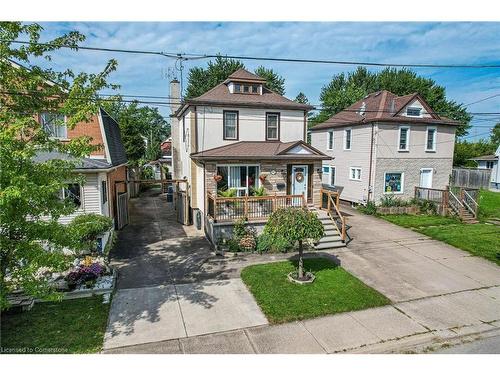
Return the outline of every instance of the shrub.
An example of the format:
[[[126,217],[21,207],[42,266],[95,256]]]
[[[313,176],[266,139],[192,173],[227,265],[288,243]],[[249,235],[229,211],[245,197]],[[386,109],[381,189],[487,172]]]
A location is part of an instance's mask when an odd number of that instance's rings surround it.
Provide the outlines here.
[[[261,235],[257,237],[257,241],[256,248],[259,253],[269,252],[272,253],[276,253],[280,252],[285,253],[293,247],[285,238],[277,236],[273,237],[266,233],[262,233]]]
[[[369,201],[366,205],[361,205],[357,207],[358,210],[363,213],[369,215],[374,215],[377,213],[377,209],[376,205],[373,201]]]
[[[97,239],[98,237],[111,229],[113,224],[111,218],[96,214],[82,214],[74,218],[68,226],[68,231],[72,234],[67,238],[72,238],[72,242],[68,246],[74,250],[96,252],[97,248]]]
[[[410,205],[410,202],[404,200],[400,198],[396,197],[392,194],[388,194],[381,197],[381,206],[384,207],[404,207]]]

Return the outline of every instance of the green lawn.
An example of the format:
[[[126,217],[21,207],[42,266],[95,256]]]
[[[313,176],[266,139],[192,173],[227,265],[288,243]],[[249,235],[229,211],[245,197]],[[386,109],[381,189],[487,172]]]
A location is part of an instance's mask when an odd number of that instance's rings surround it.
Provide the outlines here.
[[[479,204],[480,210],[479,208],[479,213],[480,219],[495,218],[500,219],[500,193],[482,190],[480,193]]]
[[[500,260],[497,256],[500,252],[500,228],[494,225],[481,223],[479,224],[465,224],[456,219],[448,217],[425,215],[381,215],[380,217],[395,224],[412,229],[418,232],[456,247],[469,252],[474,255],[483,257],[500,265]]]
[[[286,275],[296,269],[296,262],[289,261],[250,266],[242,270],[241,277],[255,298],[257,302],[271,323],[279,323],[296,320],[300,320],[330,314],[364,309],[389,304],[390,300],[378,292],[366,285],[343,269],[327,259],[323,258],[304,259],[305,269],[312,272],[316,275],[316,279],[312,284],[300,285],[289,282]]]
[[[403,214],[399,215],[379,215],[384,219],[400,226],[408,228],[424,227],[433,226],[455,224],[461,224],[460,220],[450,217],[437,216],[427,215],[408,215]]]
[[[102,350],[104,334],[107,322],[109,308],[110,304],[102,304],[102,296],[57,302],[37,303],[30,311],[17,313],[2,313],[1,320],[1,346],[4,352],[8,349],[19,349],[28,348],[33,350],[33,354],[40,353],[93,353]]]

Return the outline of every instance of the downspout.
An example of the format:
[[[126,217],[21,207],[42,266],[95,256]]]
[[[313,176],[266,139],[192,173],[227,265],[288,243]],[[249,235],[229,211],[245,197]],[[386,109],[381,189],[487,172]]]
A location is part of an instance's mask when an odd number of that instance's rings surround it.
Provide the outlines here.
[[[368,189],[367,204],[368,202],[369,204],[372,193],[372,174],[373,154],[374,133],[374,122],[372,122],[371,125],[371,136],[370,151],[369,172]]]

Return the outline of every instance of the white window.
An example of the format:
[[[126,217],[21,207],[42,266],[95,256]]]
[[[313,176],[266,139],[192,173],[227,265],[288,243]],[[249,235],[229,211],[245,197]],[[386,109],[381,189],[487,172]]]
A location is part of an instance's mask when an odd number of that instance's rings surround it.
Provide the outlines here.
[[[391,194],[399,194],[403,193],[404,189],[404,173],[400,172],[386,172],[384,175],[384,193]]]
[[[328,174],[330,173],[330,167],[328,166],[323,166],[323,173]]]
[[[351,150],[352,138],[352,129],[345,129],[344,134],[344,150]]]
[[[331,186],[335,186],[335,179],[336,169],[333,165],[330,170],[330,180],[329,182]]]
[[[399,127],[398,148],[399,151],[408,151],[409,149],[409,144],[410,130],[408,126],[402,126],[400,127]]]
[[[223,111],[223,140],[238,140],[238,115],[239,115],[238,111]]]
[[[327,136],[327,150],[333,150],[334,146],[334,132],[332,131],[328,131]]]
[[[494,162],[492,161],[487,161],[486,164],[486,168],[488,169],[492,169],[494,165]]]
[[[421,108],[417,107],[407,107],[407,116],[416,117],[421,117]]]
[[[258,188],[260,184],[259,181],[260,167],[257,165],[217,165],[217,192],[225,191],[229,189],[236,189],[236,196],[254,195],[254,189]]]
[[[428,151],[436,151],[436,141],[437,131],[435,127],[427,127],[426,138],[426,146],[425,150]]]
[[[65,115],[62,114],[45,112],[40,114],[40,121],[43,128],[48,133],[50,137],[54,138],[63,139],[67,139],[67,128],[66,119]]]
[[[266,113],[266,140],[279,140],[279,132],[280,114],[278,113]]]
[[[350,180],[361,181],[361,168],[357,167],[350,167],[350,172],[349,176]]]

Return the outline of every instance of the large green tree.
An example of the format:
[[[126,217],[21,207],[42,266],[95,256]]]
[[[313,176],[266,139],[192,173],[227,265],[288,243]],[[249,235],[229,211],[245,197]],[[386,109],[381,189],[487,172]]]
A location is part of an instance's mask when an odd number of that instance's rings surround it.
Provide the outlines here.
[[[116,87],[106,82],[108,76],[116,67],[116,62],[112,59],[100,74],[74,73],[69,70],[59,72],[31,64],[34,58],[50,60],[51,54],[65,44],[77,51],[78,45],[85,37],[77,32],[71,32],[42,45],[38,44],[42,27],[37,24],[26,24],[18,22],[1,22],[0,28],[0,162],[0,306],[3,310],[7,305],[7,296],[11,291],[21,289],[27,294],[42,298],[56,297],[43,275],[45,270],[65,270],[70,260],[61,250],[75,239],[57,219],[63,215],[71,214],[76,208],[73,202],[61,199],[59,193],[71,182],[83,182],[83,178],[73,172],[76,162],[94,149],[88,137],[81,137],[65,142],[51,138],[36,120],[38,114],[42,112],[58,112],[67,116],[67,126],[71,128],[78,122],[86,122],[97,112],[99,104],[98,90]],[[61,152],[69,155],[73,160],[56,159],[37,163],[34,159],[38,152]],[[29,40],[29,44],[18,46],[8,40]],[[12,61],[17,61],[25,67],[20,67]]]
[[[189,70],[188,78],[188,82],[185,95],[186,98],[191,98],[198,97],[224,81],[233,73],[239,69],[246,67],[241,61],[233,59],[225,58],[222,56],[217,56],[214,61],[209,61],[206,68],[200,67],[194,67]],[[266,87],[282,95],[285,93],[285,79],[272,69],[268,69],[260,65],[254,73],[267,80]]]
[[[318,115],[311,121],[311,125],[324,121],[348,106],[361,99],[367,94],[381,90],[387,90],[399,96],[417,92],[426,100],[433,110],[443,116],[458,120],[461,124],[457,129],[457,136],[463,136],[467,134],[470,126],[471,115],[466,110],[464,105],[446,98],[445,88],[437,84],[434,80],[417,75],[414,71],[407,69],[386,68],[379,72],[371,72],[362,66],[353,72],[336,74],[331,81],[321,89],[320,99],[322,107]]]
[[[490,138],[492,143],[497,147],[500,145],[500,123],[496,123],[496,124],[492,130],[491,138]]]
[[[497,123],[493,129],[489,139],[487,140],[483,139],[473,142],[469,142],[465,140],[456,142],[455,144],[453,165],[460,167],[477,167],[477,162],[468,159],[480,156],[493,154],[500,145],[500,123]]]

